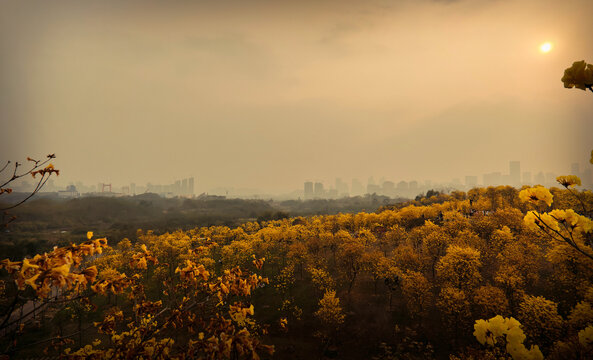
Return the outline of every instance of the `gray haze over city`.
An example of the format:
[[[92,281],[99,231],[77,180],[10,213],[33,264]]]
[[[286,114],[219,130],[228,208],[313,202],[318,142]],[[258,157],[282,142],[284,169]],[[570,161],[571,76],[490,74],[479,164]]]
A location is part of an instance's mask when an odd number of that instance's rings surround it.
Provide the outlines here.
[[[553,176],[578,171],[590,182],[590,153],[593,148],[593,93],[564,87],[560,80],[564,70],[577,60],[593,61],[593,44],[590,34],[593,0],[370,1],[183,1],[167,2],[145,1],[0,1],[0,160],[22,161],[55,152],[55,165],[61,172],[53,184],[56,188],[78,183],[100,192],[102,184],[112,184],[115,192],[132,185],[145,192],[149,185],[182,186],[183,179],[194,178],[194,194],[304,194],[307,182],[324,184],[324,191],[339,196],[342,182],[353,195],[358,182],[366,193],[370,177],[377,187],[407,186],[410,195],[434,185],[466,187],[471,183],[485,184],[484,175],[500,176],[493,183],[541,183]],[[520,161],[520,179],[512,178],[510,161]],[[539,51],[541,44],[551,43],[550,52]]]

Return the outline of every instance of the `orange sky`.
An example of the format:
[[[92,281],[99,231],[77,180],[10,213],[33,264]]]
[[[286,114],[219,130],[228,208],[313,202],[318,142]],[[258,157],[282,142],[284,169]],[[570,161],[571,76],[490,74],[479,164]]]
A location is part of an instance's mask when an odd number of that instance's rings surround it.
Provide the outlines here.
[[[282,191],[302,187],[303,180],[333,181],[334,177],[366,179],[370,176],[395,180],[442,180],[508,169],[508,160],[521,160],[523,171],[568,171],[571,162],[586,164],[593,144],[593,93],[564,89],[560,80],[565,69],[578,59],[593,62],[593,42],[590,37],[592,0],[475,1],[373,1],[236,1],[168,2],[102,1],[95,4],[76,1],[3,1],[0,16],[0,157],[14,160],[55,152],[63,181],[130,183],[166,183],[192,175],[196,177],[198,193],[221,185]],[[549,54],[541,54],[538,46],[547,40],[555,45]]]

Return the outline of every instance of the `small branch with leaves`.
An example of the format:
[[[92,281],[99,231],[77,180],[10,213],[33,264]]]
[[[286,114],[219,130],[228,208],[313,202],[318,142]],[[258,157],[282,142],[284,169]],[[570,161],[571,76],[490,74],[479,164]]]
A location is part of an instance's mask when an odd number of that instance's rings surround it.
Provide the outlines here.
[[[27,156],[27,164],[31,164],[25,171],[18,171],[26,165],[21,163],[17,162],[11,167],[12,162],[8,160],[0,170],[0,175],[4,172],[12,168],[12,174],[0,184],[0,195],[13,193],[13,188],[9,185],[20,178],[30,175],[37,180],[37,182],[32,192],[23,199],[14,204],[3,206],[5,207],[0,207],[0,211],[3,211],[2,218],[0,225],[5,227],[17,218],[5,211],[14,208],[24,203],[41,190],[50,178],[52,174],[59,175],[59,172],[50,161],[56,157],[55,154],[48,154],[44,160],[37,160]]]

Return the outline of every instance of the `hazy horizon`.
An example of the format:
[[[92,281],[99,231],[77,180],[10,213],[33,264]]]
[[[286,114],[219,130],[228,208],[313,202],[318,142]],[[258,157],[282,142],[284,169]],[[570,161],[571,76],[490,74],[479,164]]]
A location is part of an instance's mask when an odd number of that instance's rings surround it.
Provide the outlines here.
[[[217,187],[260,188],[278,192],[300,189],[305,180],[361,179],[422,180],[444,181],[498,171],[507,173],[509,160],[521,161],[522,171],[566,173],[574,161],[586,166],[593,146],[593,93],[564,88],[560,80],[564,70],[577,60],[593,61],[593,44],[588,37],[592,0],[544,1],[381,1],[294,1],[175,2],[105,1],[95,3],[68,1],[4,1],[0,19],[0,120],[0,161],[18,161],[55,152],[60,181],[82,181],[86,183],[168,183],[191,176],[196,178],[196,194]],[[539,46],[547,41],[554,45],[549,53],[540,53]]]

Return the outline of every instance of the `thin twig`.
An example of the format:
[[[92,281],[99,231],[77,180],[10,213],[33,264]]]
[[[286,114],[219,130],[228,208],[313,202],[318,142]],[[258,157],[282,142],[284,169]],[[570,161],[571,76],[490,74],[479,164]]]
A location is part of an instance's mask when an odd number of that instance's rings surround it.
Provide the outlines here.
[[[21,201],[17,203],[5,208],[1,208],[0,211],[3,211],[11,209],[16,207],[24,203],[25,202],[37,193],[45,184],[49,178],[51,174],[47,173],[50,174],[46,177],[45,175],[47,174],[43,174],[38,183],[36,187],[31,194],[30,194],[25,198]]]

